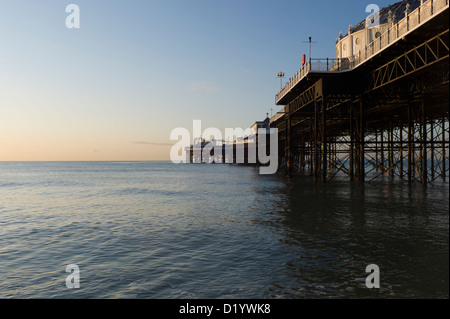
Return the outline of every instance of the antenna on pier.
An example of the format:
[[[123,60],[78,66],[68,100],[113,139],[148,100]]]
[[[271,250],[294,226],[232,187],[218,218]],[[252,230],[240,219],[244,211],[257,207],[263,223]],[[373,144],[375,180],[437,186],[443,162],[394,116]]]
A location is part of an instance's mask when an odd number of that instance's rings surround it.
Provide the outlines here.
[[[302,43],[309,43],[309,61],[311,61],[311,53],[312,43],[319,43],[317,42],[312,42],[312,38],[310,37],[309,36],[309,41],[305,41]]]
[[[282,89],[282,79],[285,75],[285,74],[284,72],[280,72],[276,75],[279,77],[280,77],[280,92]]]

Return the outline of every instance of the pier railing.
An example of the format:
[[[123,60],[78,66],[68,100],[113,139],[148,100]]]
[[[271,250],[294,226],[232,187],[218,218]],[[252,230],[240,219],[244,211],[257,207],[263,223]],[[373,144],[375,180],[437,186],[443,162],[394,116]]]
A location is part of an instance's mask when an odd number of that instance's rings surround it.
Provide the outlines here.
[[[288,81],[276,96],[276,104],[296,85],[310,72],[338,72],[353,69],[362,64],[392,44],[400,39],[444,10],[448,8],[449,4],[449,0],[428,0],[413,11],[409,13],[405,12],[405,18],[391,25],[386,31],[360,51],[349,58],[341,59],[311,59],[305,63],[301,69],[293,76]]]
[[[285,85],[278,95],[276,94],[277,100],[283,96],[292,89],[292,87],[296,85],[303,77],[311,71],[340,71],[346,68],[348,69],[348,59],[332,59],[324,58],[322,59],[311,59],[303,65],[303,67],[292,77],[290,79]]]
[[[340,71],[345,70],[349,68],[349,61],[347,58],[339,59],[321,58],[319,59],[311,59],[310,63],[311,67],[312,70],[325,72],[326,71]]]

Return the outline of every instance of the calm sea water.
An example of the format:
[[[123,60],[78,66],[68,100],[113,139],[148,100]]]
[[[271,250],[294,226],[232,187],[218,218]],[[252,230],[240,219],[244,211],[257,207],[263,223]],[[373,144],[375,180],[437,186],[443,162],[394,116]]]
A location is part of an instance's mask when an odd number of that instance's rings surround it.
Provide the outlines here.
[[[0,298],[449,298],[449,183],[437,183],[426,187],[382,179],[370,183],[360,184],[337,179],[327,184],[313,182],[309,176],[298,176],[287,180],[282,173],[262,177],[255,168],[231,165],[179,165],[157,162],[67,162],[31,163],[0,163]],[[80,269],[80,289],[67,289],[65,281],[68,275],[65,271],[68,264],[77,264]],[[380,269],[380,289],[367,289],[365,267],[376,263]]]

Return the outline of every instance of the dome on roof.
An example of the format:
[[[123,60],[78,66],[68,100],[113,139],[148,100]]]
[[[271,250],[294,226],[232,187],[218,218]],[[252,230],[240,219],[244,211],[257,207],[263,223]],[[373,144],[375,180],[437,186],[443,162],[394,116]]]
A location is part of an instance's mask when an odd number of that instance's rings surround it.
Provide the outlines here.
[[[405,16],[405,12],[409,3],[409,11],[412,11],[421,5],[421,0],[403,0],[391,5],[384,8],[380,9],[379,14],[380,24],[388,23],[389,16],[392,15],[392,18],[394,18],[394,22],[403,19]],[[366,27],[366,21],[365,19],[351,28],[350,27],[350,32],[353,33],[363,29]]]

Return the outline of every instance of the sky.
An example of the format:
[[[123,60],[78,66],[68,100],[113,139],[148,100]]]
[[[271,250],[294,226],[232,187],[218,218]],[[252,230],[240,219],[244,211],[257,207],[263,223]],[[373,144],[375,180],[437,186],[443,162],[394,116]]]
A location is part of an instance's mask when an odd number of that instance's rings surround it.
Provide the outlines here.
[[[301,56],[308,53],[308,37],[313,37],[312,58],[335,58],[335,41],[341,30],[345,34],[350,24],[354,25],[367,17],[366,6],[373,3],[382,8],[397,1],[352,0],[330,1],[258,0],[61,0],[0,0],[0,161],[132,161],[169,160],[171,146],[178,141],[169,140],[172,129],[183,127],[192,132],[193,120],[201,120],[202,128],[247,128],[282,108],[275,105],[275,96],[281,88],[277,72],[284,71],[284,83],[301,67]],[[80,28],[66,28],[66,7],[73,3],[80,8]]]

